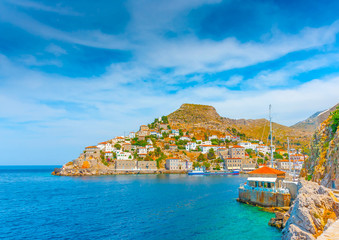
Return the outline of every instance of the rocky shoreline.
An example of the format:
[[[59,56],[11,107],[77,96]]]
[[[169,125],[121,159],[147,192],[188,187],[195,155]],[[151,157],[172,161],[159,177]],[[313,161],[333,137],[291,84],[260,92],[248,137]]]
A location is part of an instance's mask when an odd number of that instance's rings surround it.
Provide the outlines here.
[[[81,169],[66,171],[61,168],[55,168],[53,172],[50,174],[57,176],[91,176],[112,175],[123,175],[144,174],[185,174],[188,172],[186,171],[178,171],[160,170],[152,171],[154,170],[146,171],[141,171],[143,170],[137,171],[119,171],[108,169]]]
[[[282,229],[282,240],[298,240],[302,239],[309,240],[315,240],[319,236],[337,220],[339,216],[339,202],[332,192],[332,191],[325,187],[314,182],[309,182],[301,179],[298,185],[298,194],[291,207],[285,214],[281,212],[276,212],[275,218],[270,219],[269,225]]]

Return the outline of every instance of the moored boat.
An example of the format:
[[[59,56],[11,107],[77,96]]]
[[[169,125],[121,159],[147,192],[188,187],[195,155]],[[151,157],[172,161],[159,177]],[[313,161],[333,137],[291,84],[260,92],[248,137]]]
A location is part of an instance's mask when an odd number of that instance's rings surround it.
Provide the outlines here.
[[[188,175],[239,175],[239,171],[231,171],[217,172],[213,172],[205,171],[207,170],[200,168],[198,168],[194,170],[188,172]]]

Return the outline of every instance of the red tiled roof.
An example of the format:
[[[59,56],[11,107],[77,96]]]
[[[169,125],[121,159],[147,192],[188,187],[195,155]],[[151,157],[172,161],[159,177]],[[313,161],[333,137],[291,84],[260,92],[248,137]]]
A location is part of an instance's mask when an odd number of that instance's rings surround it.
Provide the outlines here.
[[[265,166],[263,167],[262,167],[248,173],[249,174],[275,174],[279,175],[281,174],[285,174],[285,172],[275,169]]]
[[[232,148],[244,148],[244,147],[237,145],[233,145]]]
[[[86,147],[86,149],[89,148],[97,148],[97,146],[90,146]]]

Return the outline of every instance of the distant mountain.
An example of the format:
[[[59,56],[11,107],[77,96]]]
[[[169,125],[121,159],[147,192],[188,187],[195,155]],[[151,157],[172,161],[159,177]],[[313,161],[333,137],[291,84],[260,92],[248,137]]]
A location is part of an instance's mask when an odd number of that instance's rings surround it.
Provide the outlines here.
[[[326,110],[317,112],[305,120],[299,122],[291,126],[291,127],[296,129],[303,130],[311,132],[314,132],[322,122],[328,118],[331,112],[333,112],[339,104],[339,103],[334,106]]]
[[[210,136],[211,134],[221,135],[226,132],[233,133],[242,133],[251,138],[261,140],[265,142],[267,141],[269,134],[269,121],[265,119],[233,119],[220,116],[214,107],[206,105],[192,104],[183,104],[179,109],[168,115],[169,124],[174,128],[179,128],[184,129],[202,138],[207,129]],[[304,130],[297,130],[293,128],[279,124],[273,122],[273,136],[276,143],[281,143],[278,145],[283,145],[286,141],[288,136],[294,143],[299,143],[303,145],[308,144],[311,138],[311,133]],[[199,136],[199,132],[203,134]]]

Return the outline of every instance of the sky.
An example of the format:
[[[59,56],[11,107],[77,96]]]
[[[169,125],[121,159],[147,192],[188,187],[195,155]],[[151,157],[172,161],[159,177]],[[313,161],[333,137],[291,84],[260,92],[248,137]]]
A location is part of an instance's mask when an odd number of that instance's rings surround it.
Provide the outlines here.
[[[337,36],[339,29],[339,1],[279,0],[170,0],[114,0],[76,0],[72,1],[62,0],[43,1],[33,0],[1,0],[0,8],[0,165],[60,165],[76,158],[86,146],[90,145],[138,130],[139,125],[152,122],[154,118],[171,113],[185,103],[207,104],[214,106],[221,116],[232,118],[268,118],[268,105],[272,104],[272,121],[287,125],[291,125],[308,117],[314,113],[328,108],[339,102],[339,43]]]

